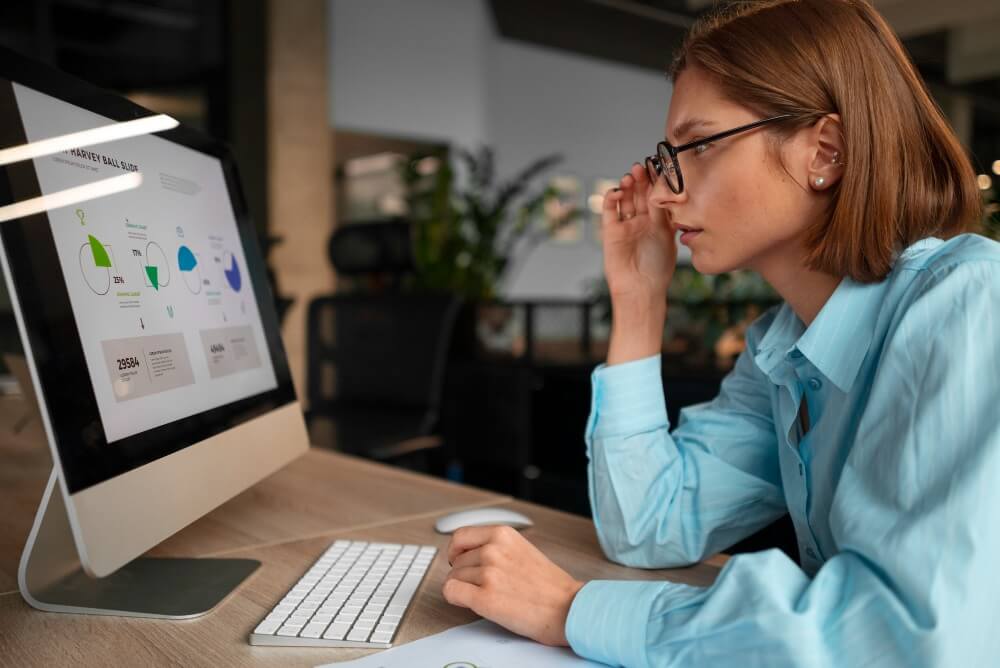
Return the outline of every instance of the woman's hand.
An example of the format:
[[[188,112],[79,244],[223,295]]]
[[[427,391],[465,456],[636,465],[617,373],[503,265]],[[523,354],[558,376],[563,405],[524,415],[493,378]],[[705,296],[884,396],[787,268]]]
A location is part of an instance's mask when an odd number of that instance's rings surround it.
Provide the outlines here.
[[[571,604],[576,594],[583,585],[553,563],[515,529],[505,526],[464,527],[455,532],[448,547],[448,559],[452,569],[443,586],[443,596],[451,604],[467,608],[513,632],[548,645],[566,646],[565,626]]]
[[[602,236],[605,272],[612,303],[612,328],[607,363],[614,365],[658,354],[661,350],[666,311],[667,289],[675,271],[677,256],[675,233],[663,209],[649,206],[647,199],[651,188],[645,168],[636,163],[621,181],[619,188],[609,191],[604,198],[602,217]]]
[[[602,217],[602,237],[605,270],[612,301],[665,301],[667,289],[676,267],[677,249],[674,232],[663,209],[649,206],[647,200],[651,188],[645,168],[636,163],[622,179],[619,188],[609,191],[604,198]]]

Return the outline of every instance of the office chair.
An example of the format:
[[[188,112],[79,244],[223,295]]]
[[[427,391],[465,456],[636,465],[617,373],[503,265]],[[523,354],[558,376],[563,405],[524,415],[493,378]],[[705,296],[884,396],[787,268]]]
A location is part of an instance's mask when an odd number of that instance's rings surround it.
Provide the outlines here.
[[[321,296],[309,303],[307,323],[307,392],[309,407],[305,415],[318,445],[380,461],[426,470],[431,466],[432,451],[442,447],[442,439],[435,434],[439,422],[442,388],[452,333],[462,301],[453,295],[425,295],[384,292]],[[407,243],[409,228],[403,220],[345,226],[335,232],[330,244],[330,258],[340,275],[388,274],[396,277],[413,266]],[[332,433],[325,439],[315,427],[323,419],[332,423]]]

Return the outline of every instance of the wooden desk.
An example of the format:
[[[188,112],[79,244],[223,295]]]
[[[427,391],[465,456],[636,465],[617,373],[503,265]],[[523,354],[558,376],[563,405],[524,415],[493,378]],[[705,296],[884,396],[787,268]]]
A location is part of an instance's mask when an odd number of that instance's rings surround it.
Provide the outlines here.
[[[360,657],[372,650],[253,647],[246,642],[249,632],[332,541],[339,538],[437,545],[442,552],[449,540],[432,529],[438,515],[465,508],[501,504],[529,515],[537,524],[523,533],[557,563],[580,579],[663,579],[707,586],[715,579],[721,561],[670,571],[645,571],[614,566],[603,557],[590,520],[479,490],[325,451],[314,450],[154,548],[153,554],[179,556],[230,556],[260,559],[262,567],[213,612],[192,621],[172,621],[43,613],[29,607],[16,590],[16,569],[51,464],[37,422],[15,436],[10,428],[20,415],[11,409],[10,398],[0,402],[0,573],[0,665],[127,665],[241,666],[252,665],[308,666]],[[477,619],[470,611],[450,606],[442,597],[441,588],[449,567],[439,552],[395,639],[397,645]]]

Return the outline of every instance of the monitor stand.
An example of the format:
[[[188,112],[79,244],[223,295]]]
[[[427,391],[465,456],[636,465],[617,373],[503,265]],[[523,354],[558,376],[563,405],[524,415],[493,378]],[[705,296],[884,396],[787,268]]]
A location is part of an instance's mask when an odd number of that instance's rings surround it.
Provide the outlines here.
[[[220,559],[139,557],[108,576],[100,578],[91,577],[82,570],[71,529],[62,492],[54,468],[49,479],[19,565],[18,582],[22,596],[32,607],[52,612],[178,619],[192,618],[209,612],[261,565],[259,561],[246,559]]]

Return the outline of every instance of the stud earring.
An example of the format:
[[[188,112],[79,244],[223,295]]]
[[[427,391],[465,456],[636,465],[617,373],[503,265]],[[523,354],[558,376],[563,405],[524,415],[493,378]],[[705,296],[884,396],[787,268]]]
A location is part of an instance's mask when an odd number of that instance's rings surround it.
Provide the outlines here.
[[[839,152],[834,152],[831,159],[831,163],[833,164],[837,164],[839,160],[840,155]]]
[[[815,178],[814,183],[816,187],[820,187],[824,185],[825,183],[825,178],[821,176],[819,177]]]

